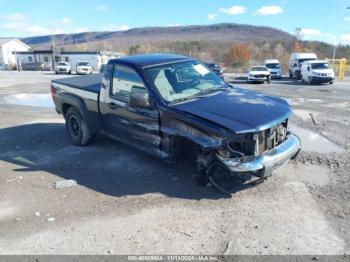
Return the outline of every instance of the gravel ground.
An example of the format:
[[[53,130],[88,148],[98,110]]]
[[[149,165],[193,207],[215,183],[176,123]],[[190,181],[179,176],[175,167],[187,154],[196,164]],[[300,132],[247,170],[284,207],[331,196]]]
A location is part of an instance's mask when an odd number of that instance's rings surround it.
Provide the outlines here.
[[[235,186],[231,194],[223,194],[209,187],[198,186],[194,181],[195,167],[190,163],[167,164],[126,145],[100,137],[90,147],[78,148],[71,145],[66,135],[62,117],[56,114],[50,103],[49,90],[51,78],[64,77],[42,72],[0,72],[0,254],[199,254],[278,255],[340,255],[350,253],[350,165],[349,161],[350,137],[350,81],[320,86],[316,85],[306,86],[284,79],[267,84],[250,85],[242,78],[227,75],[227,80],[238,86],[286,98],[293,107],[295,111],[290,124],[299,132],[303,142],[303,151],[299,157],[275,172],[266,182],[253,186]],[[55,182],[69,179],[77,180],[78,185],[69,188],[55,189]],[[26,100],[39,106],[27,106],[10,104]]]

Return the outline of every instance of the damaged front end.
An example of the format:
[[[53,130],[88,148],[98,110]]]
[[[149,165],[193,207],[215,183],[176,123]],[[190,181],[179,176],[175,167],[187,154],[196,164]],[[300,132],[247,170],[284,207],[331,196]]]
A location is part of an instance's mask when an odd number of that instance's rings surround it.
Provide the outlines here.
[[[222,175],[223,171],[244,181],[250,180],[253,177],[265,178],[271,176],[273,171],[298,155],[301,147],[299,138],[295,135],[287,131],[288,120],[280,124],[265,130],[256,133],[240,134],[234,136],[223,143],[221,148],[215,151],[203,151],[199,156],[197,161],[200,172],[205,172],[207,178]]]

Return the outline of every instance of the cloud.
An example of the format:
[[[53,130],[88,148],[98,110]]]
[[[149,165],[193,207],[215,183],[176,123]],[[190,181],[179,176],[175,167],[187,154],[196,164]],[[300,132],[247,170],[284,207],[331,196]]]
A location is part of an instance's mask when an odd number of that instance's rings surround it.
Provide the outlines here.
[[[180,24],[176,23],[175,24],[171,24],[165,25],[168,27],[175,27],[182,26]]]
[[[95,8],[99,11],[106,11],[107,10],[107,6],[105,5],[100,5]]]
[[[253,15],[261,15],[266,16],[271,15],[275,15],[279,14],[283,12],[283,10],[282,8],[278,6],[273,5],[271,6],[264,6],[258,9]]]
[[[246,7],[236,5],[228,8],[220,8],[219,10],[220,12],[232,15],[236,15],[245,13],[247,9],[246,8]]]
[[[217,16],[217,14],[208,14],[207,16],[209,20],[214,20]]]
[[[105,31],[125,31],[130,29],[131,28],[127,25],[122,25],[108,24],[110,25],[106,25],[102,27],[102,30]]]
[[[47,35],[51,33],[51,30],[45,27],[37,25],[24,24],[19,22],[14,22],[12,23],[6,23],[2,25],[1,26],[2,29],[9,30],[23,34],[28,35]]]
[[[343,35],[340,37],[342,45],[343,44],[350,44],[350,34],[346,34],[344,35]]]
[[[63,19],[62,17],[61,23],[66,24],[64,25],[68,25],[74,22],[73,21],[73,20],[69,18],[65,17]]]
[[[301,32],[302,35],[305,36],[321,36],[322,34],[320,30],[316,29],[302,29]]]
[[[91,28],[87,27],[82,27],[74,29],[75,34],[76,33],[80,33],[93,31]]]
[[[27,20],[27,15],[23,13],[11,13],[13,14],[8,14],[3,16],[6,20],[14,22],[22,22],[26,20]]]
[[[41,25],[33,24],[30,19],[26,14],[22,13],[14,13],[1,16],[3,21],[0,25],[0,30],[12,31],[10,33],[22,34],[20,35],[29,36],[46,35],[53,34],[59,34],[66,33],[66,31],[60,28],[49,27]],[[60,21],[61,24],[67,24],[69,18],[65,18]]]

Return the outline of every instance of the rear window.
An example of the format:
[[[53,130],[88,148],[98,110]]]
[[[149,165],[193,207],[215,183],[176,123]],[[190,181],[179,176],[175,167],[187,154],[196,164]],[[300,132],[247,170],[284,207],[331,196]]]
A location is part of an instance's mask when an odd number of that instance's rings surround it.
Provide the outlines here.
[[[279,69],[280,67],[279,63],[269,63],[265,65],[267,66],[266,67],[270,69]]]
[[[308,61],[312,61],[317,59],[313,58],[305,58],[303,59],[298,59],[298,63],[300,66],[303,62]]]
[[[79,61],[78,66],[89,66],[91,65],[87,62],[80,62]]]

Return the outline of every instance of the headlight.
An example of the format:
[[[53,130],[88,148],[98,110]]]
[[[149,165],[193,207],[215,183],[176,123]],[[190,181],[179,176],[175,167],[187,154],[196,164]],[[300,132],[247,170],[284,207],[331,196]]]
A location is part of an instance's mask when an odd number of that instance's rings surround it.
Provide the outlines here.
[[[317,76],[322,75],[316,72],[312,71],[312,75]]]
[[[254,77],[254,75],[253,74],[249,74],[249,77]]]

